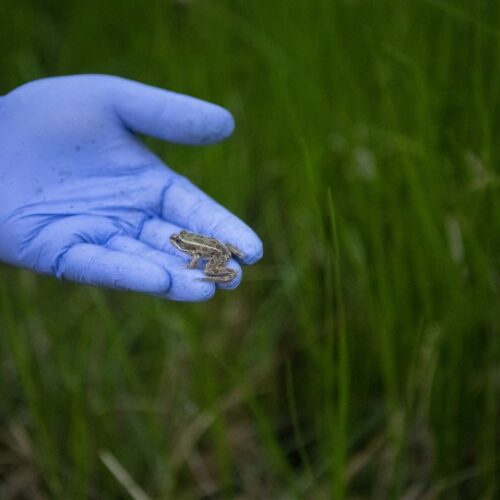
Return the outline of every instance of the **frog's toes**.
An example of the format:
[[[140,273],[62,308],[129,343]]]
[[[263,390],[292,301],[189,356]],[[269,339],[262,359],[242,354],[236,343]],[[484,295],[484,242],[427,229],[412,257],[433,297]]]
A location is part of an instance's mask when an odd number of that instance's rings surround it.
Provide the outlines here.
[[[243,251],[229,243],[226,243],[227,250],[228,249],[231,253],[232,255],[240,259],[244,259],[245,257],[245,255]]]

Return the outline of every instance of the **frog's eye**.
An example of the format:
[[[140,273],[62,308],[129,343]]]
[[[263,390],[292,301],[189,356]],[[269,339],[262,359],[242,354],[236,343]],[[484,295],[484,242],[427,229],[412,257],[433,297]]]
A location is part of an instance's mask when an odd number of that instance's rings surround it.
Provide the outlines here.
[[[181,230],[179,234],[180,237],[185,236],[189,233],[187,231],[183,230]]]

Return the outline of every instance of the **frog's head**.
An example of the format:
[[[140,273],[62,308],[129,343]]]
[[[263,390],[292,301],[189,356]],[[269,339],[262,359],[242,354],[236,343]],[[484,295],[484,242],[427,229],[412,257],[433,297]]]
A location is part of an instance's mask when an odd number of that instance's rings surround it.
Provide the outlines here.
[[[182,241],[181,233],[175,233],[170,236],[170,240],[175,247],[179,249],[181,249]]]
[[[185,230],[181,230],[179,233],[175,233],[170,236],[170,240],[172,243],[176,248],[184,251],[186,247],[188,247],[190,243],[191,238],[192,234]]]

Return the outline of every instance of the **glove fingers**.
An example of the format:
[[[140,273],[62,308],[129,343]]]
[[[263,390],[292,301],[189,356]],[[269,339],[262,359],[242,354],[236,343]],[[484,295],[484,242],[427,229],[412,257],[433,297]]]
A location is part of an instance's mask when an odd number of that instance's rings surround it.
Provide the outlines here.
[[[186,260],[183,254],[182,258],[176,256],[172,253],[165,253],[149,246],[146,243],[127,236],[117,236],[108,241],[107,248],[142,258],[144,260],[160,267],[166,271],[170,277],[170,286],[167,291],[159,292],[161,296],[172,300],[191,301],[202,301],[211,298],[215,292],[215,287],[213,283],[201,281],[204,276],[203,272],[198,269],[188,269]]]
[[[184,268],[187,264],[191,260],[191,256],[187,253],[181,251],[174,247],[169,239],[171,235],[182,230],[183,228],[157,218],[153,218],[145,222],[140,235],[139,239],[146,244],[160,251],[161,255],[165,255],[163,252],[173,255],[182,260]],[[217,283],[217,288],[226,289],[232,289],[237,287],[241,281],[242,275],[241,267],[233,258],[228,262],[228,267],[232,269],[237,273],[235,279],[228,283]]]
[[[262,243],[255,233],[242,221],[226,209],[217,203],[206,194],[186,179],[179,176],[173,181],[164,194],[162,210],[162,217],[166,220],[179,226],[195,232],[212,236],[225,243],[230,243],[243,252],[244,256],[241,260],[246,264],[252,264],[261,258],[263,252]]]
[[[234,121],[231,114],[225,109],[213,104],[189,96],[168,91],[125,79],[114,78],[114,84],[116,92],[113,93],[114,106],[118,115],[130,130],[180,144],[201,145],[217,142],[231,135],[234,128]]]
[[[81,243],[73,246],[62,256],[58,266],[58,276],[63,278],[81,283],[107,287],[122,290],[128,290],[152,294],[166,294],[171,286],[171,278],[164,268],[155,263],[138,256],[109,249],[95,244]]]

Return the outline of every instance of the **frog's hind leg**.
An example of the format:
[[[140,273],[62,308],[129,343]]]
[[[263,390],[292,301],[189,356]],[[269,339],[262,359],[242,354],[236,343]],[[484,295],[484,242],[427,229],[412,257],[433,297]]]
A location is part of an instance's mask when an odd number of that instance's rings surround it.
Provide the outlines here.
[[[187,267],[190,269],[194,269],[197,265],[201,257],[202,256],[198,254],[194,254],[192,257],[192,259],[189,263]]]
[[[204,281],[224,283],[232,281],[236,277],[237,273],[236,271],[232,269],[224,266],[229,258],[229,256],[225,255],[221,255],[208,261],[206,265],[204,271],[205,277],[201,278]]]
[[[227,283],[232,281],[236,276],[237,272],[227,267],[225,271],[218,274],[212,274],[214,275],[207,274],[203,277],[197,280],[208,282],[219,283]]]
[[[245,255],[241,250],[234,246],[228,243],[225,244],[225,245],[227,249],[231,252],[232,255],[240,259],[242,259],[246,256]]]

